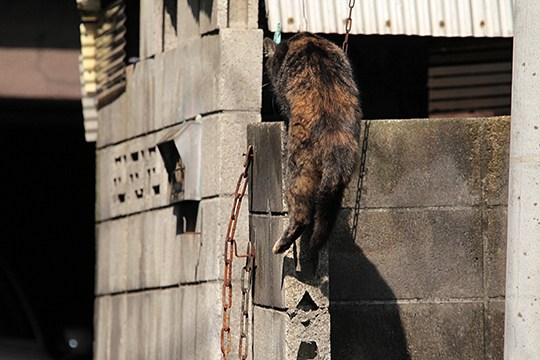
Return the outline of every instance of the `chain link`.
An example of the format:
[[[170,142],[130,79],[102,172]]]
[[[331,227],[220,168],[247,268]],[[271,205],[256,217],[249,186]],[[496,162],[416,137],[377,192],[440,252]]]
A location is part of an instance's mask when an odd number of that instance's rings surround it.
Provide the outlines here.
[[[346,32],[344,41],[342,46],[342,50],[346,53],[348,52],[348,46],[349,36],[352,26],[352,12],[355,5],[355,0],[349,0],[349,12],[348,17],[346,20],[345,26],[345,30]]]
[[[252,280],[255,257],[255,249],[250,239],[248,239],[247,251],[246,254],[238,255],[237,250],[237,245],[234,237],[241,206],[241,203],[246,191],[249,179],[249,169],[251,165],[253,157],[253,147],[249,146],[245,155],[244,170],[238,180],[235,191],[233,205],[227,231],[224,252],[224,274],[222,292],[223,313],[221,335],[221,350],[224,360],[228,359],[228,355],[231,349],[230,310],[233,304],[232,281],[233,257],[246,258],[246,264],[242,271],[241,279],[242,301],[242,310],[240,323],[241,331],[239,343],[239,358],[245,360],[248,355],[248,345],[247,336],[249,324],[249,297]],[[245,274],[249,275],[247,285],[245,283]]]

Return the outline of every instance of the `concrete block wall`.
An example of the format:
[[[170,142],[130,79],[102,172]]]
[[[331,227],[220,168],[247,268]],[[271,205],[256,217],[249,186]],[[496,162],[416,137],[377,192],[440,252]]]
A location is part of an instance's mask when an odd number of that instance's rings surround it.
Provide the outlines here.
[[[222,325],[221,296],[223,273],[223,247],[237,179],[243,169],[247,125],[260,121],[262,70],[262,31],[257,29],[258,2],[253,0],[174,0],[154,1],[142,0],[140,8],[140,61],[128,66],[126,90],[120,97],[99,111],[99,127],[97,145],[97,195],[96,212],[97,246],[95,320],[95,359],[221,359],[220,334]],[[196,207],[196,232],[184,232],[180,214],[187,205],[181,203],[171,204],[169,177],[157,146],[164,138],[180,129],[183,123],[197,119],[202,123],[202,199]],[[248,236],[248,202],[246,197],[236,231],[240,248],[245,249]],[[239,266],[234,275],[235,297],[239,299]],[[231,354],[237,353],[239,331],[233,334]],[[239,310],[232,313],[232,324],[238,325]]]
[[[282,232],[287,220],[283,194],[283,180],[286,137],[282,123],[262,123],[248,126],[248,140],[255,148],[250,215],[250,231],[258,253],[254,305],[255,359],[330,359],[503,359],[505,249],[509,129],[509,117],[464,119],[421,119],[363,122],[361,141],[367,141],[365,155],[365,172],[357,205],[358,171],[346,192],[342,211],[327,248],[321,255],[316,269],[307,274],[302,266],[301,244],[297,252],[299,260],[295,262],[293,249],[283,256],[274,256],[269,249]],[[311,301],[301,301],[308,293]]]

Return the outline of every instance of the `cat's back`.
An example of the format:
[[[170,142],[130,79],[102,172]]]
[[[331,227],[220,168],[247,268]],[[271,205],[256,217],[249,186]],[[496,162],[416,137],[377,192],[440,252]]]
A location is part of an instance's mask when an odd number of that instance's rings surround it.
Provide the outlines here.
[[[288,39],[288,48],[287,55],[284,60],[285,75],[290,79],[300,79],[309,77],[309,81],[300,81],[293,85],[303,86],[310,85],[316,85],[321,86],[321,90],[326,88],[331,89],[336,85],[348,87],[348,91],[356,92],[351,67],[344,53],[337,45],[326,39],[310,33],[300,33]]]

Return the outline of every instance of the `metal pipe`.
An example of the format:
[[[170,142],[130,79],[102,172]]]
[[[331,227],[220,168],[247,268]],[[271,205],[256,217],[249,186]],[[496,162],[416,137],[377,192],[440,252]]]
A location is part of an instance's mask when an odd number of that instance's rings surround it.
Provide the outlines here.
[[[506,283],[505,338],[505,359],[511,360],[532,359],[540,359],[540,175],[540,25],[540,0],[515,0],[514,61],[512,99],[512,114],[509,171],[508,225]]]

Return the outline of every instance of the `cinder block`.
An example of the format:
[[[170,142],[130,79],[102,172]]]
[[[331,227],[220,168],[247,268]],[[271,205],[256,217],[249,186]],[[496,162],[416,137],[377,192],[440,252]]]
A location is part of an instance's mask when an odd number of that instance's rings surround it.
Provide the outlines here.
[[[504,359],[504,330],[505,304],[504,300],[493,300],[488,302],[486,310],[487,317],[486,318],[486,332],[485,336],[486,348],[486,353],[485,358],[491,360],[500,359]]]
[[[192,283],[197,281],[197,274],[202,254],[201,253],[201,247],[202,243],[201,238],[201,234],[182,234],[177,236],[175,240],[179,243],[179,263],[180,269],[178,278],[180,283]]]
[[[140,289],[142,285],[142,271],[143,241],[144,237],[143,232],[144,231],[142,217],[140,216],[132,216],[128,218],[128,252],[127,263],[128,263],[127,270],[127,289],[133,290],[136,289]]]
[[[282,234],[285,228],[286,218],[276,216],[254,215],[250,215],[250,235],[255,243],[257,252],[254,291],[254,304],[281,309],[286,309],[284,295],[282,290],[283,274],[283,257],[274,255],[271,250],[274,243]]]
[[[123,219],[116,220],[118,221],[100,223],[97,227],[97,244],[96,283],[96,294],[104,294],[118,292],[126,289],[127,283],[128,259],[127,221]]]
[[[163,289],[159,294],[158,316],[159,320],[159,329],[160,339],[158,342],[157,360],[180,359],[180,348],[181,344],[178,342],[180,325],[181,318],[180,317],[181,312],[177,288]]]
[[[425,298],[466,298],[483,296],[483,245],[481,208],[434,208],[370,210],[360,211],[356,239],[352,239],[353,214],[344,214],[348,222],[343,221],[343,216],[339,221],[330,240],[331,244],[330,257],[331,298],[337,300],[381,300]]]
[[[127,359],[143,359],[145,348],[145,340],[142,328],[143,320],[143,296],[139,293],[134,293],[132,294],[124,295],[127,299],[127,307],[129,316],[128,316],[126,321],[127,335]]]
[[[479,204],[481,199],[481,129],[484,119],[439,119],[370,121],[365,167],[366,171],[364,179],[360,206],[369,208],[439,206],[465,206]],[[357,189],[357,171],[345,195],[344,206],[354,208]],[[364,122],[360,138],[363,139],[366,122]]]
[[[482,146],[481,150],[482,158],[482,163],[484,178],[482,183],[483,187],[483,197],[485,202],[489,205],[506,205],[508,202],[508,185],[510,140],[510,117],[493,117],[483,119],[482,134]]]
[[[281,122],[273,123],[260,123],[248,125],[247,134],[249,144],[254,146],[254,158],[250,183],[250,211],[255,212],[282,212],[286,211],[286,206],[284,196],[285,190],[284,185],[286,149],[285,150],[286,136],[285,125]]]
[[[484,359],[483,316],[482,303],[464,303],[418,304],[344,305],[337,305],[332,308],[332,357],[346,360],[361,359]]]
[[[233,204],[233,197],[220,197],[203,200],[200,204],[198,223],[198,231],[201,231],[202,242],[200,250],[200,256],[197,269],[197,281],[203,281],[214,280],[223,278],[224,257],[223,253],[227,230]],[[237,222],[235,237],[237,244],[238,254],[245,254],[247,245],[249,224],[247,198],[244,198],[239,216]],[[241,270],[245,263],[244,259],[234,258],[233,279],[239,279]]]
[[[163,239],[156,236],[156,220],[159,216],[159,212],[146,212],[139,215],[133,216],[133,220],[137,219],[138,223],[134,228],[139,230],[141,235],[141,256],[139,265],[141,282],[139,287],[146,288],[151,288],[160,285],[160,276],[161,264],[162,245]],[[137,236],[132,232],[130,233],[134,236]]]
[[[143,134],[149,131],[153,123],[154,77],[155,60],[150,58],[141,61],[134,64],[130,81],[126,84],[126,89],[128,101],[128,120],[127,137],[133,137],[137,135]]]
[[[258,8],[259,4],[257,0],[229,0],[228,26],[232,28],[257,28],[258,24]]]
[[[111,359],[129,359],[128,355],[127,340],[127,326],[128,312],[126,296],[122,295],[111,297],[111,320],[110,349]]]
[[[507,225],[507,206],[498,206],[493,208],[489,208],[486,213],[484,236],[487,248],[486,258],[487,270],[487,292],[489,297],[503,297],[505,293],[506,259]]]
[[[259,360],[263,360],[286,359],[286,340],[285,336],[286,328],[286,324],[289,319],[285,312],[254,306],[254,337],[256,340],[253,345],[253,358]]]
[[[200,5],[200,1],[177,1],[177,34],[178,40],[180,44],[187,39],[199,36],[199,23]]]
[[[183,86],[182,77],[184,58],[193,54],[186,52],[186,43],[180,47],[165,52],[155,57],[155,64],[154,71],[155,75],[154,82],[154,124],[152,130],[156,130],[181,122],[183,119],[181,115],[182,111]]]
[[[94,306],[94,346],[93,350],[95,360],[107,360],[112,359],[110,354],[111,320],[112,316],[111,311],[111,296],[100,296],[95,299]]]
[[[127,135],[127,123],[128,119],[127,110],[127,96],[125,91],[120,96],[111,103],[98,110],[98,132],[97,147],[99,148],[124,139]]]
[[[180,118],[185,119],[194,118],[196,115],[208,112],[207,109],[212,108],[211,104],[215,103],[215,95],[217,86],[215,78],[217,74],[219,61],[218,44],[219,40],[218,35],[214,34],[201,38],[186,41],[185,43],[180,45],[183,57],[181,65],[180,78],[182,92],[178,94],[181,98],[181,107]]]
[[[220,68],[218,81],[219,91],[219,99],[217,108],[225,110],[243,110],[260,111],[262,98],[261,86],[262,82],[262,48],[263,32],[259,29],[248,30],[244,29],[222,29],[219,34],[220,40],[220,46],[219,50],[220,58]]]
[[[179,359],[192,359],[196,353],[196,348],[197,330],[196,332],[197,322],[196,310],[197,308],[197,288],[199,286],[180,286],[179,290],[179,310],[181,314],[181,319],[178,339],[180,344],[179,348],[180,354]]]
[[[128,260],[127,286],[122,290],[129,290],[172,285],[179,282],[181,244],[176,234],[176,219],[172,207],[134,215],[127,218]]]
[[[159,304],[160,306],[160,300],[163,295],[161,291],[147,291],[139,294],[142,298],[142,321],[141,325],[142,335],[141,339],[143,339],[142,344],[143,349],[141,358],[148,360],[156,359],[158,355],[158,346],[161,335],[158,331],[160,330],[158,313],[160,313]]]
[[[200,7],[199,20],[199,30],[201,35],[213,31],[217,29],[223,29],[227,27],[228,21],[228,8],[229,4],[228,0],[202,0],[198,2]]]
[[[97,177],[98,181],[97,188],[97,220],[102,221],[115,217],[127,215],[158,207],[169,205],[169,190],[168,175],[162,158],[156,145],[165,136],[166,130],[152,134],[98,150],[97,154],[98,160]]]
[[[167,51],[176,48],[178,44],[178,11],[177,9],[179,0],[164,0],[163,3],[163,51]]]
[[[276,309],[285,309],[288,316],[285,323],[285,331],[283,336],[286,346],[286,359],[309,358],[303,352],[310,352],[317,353],[319,359],[330,359],[330,315],[328,311],[330,305],[328,297],[329,290],[328,263],[327,249],[323,249],[319,254],[317,265],[311,264],[311,269],[307,267],[304,253],[302,249],[302,241],[297,242],[296,246],[287,251],[284,256],[280,255],[274,255],[271,251],[272,245],[281,235],[286,224],[286,219],[282,217],[252,214],[250,219],[251,239],[255,242],[257,253],[254,296],[254,304]],[[297,258],[301,268],[297,267]],[[307,260],[313,262],[313,259]]]
[[[233,195],[240,175],[243,171],[244,159],[243,154],[247,151],[246,136],[246,128],[248,124],[260,121],[260,114],[255,112],[251,113],[247,112],[226,112],[220,114],[212,115],[205,117],[201,120],[203,125],[202,154],[202,175],[201,191],[203,197],[207,197],[226,194]]]
[[[140,3],[140,30],[139,53],[141,58],[144,59],[161,52],[163,48],[163,1],[141,0]]]
[[[166,286],[178,283],[182,272],[182,268],[181,264],[188,255],[188,253],[184,253],[182,247],[183,241],[182,237],[177,234],[177,222],[179,221],[172,208],[165,208],[155,213],[154,217],[156,224],[155,229],[156,231],[155,236],[157,240],[161,242],[161,254],[158,254],[157,260],[159,267],[158,266],[159,282],[160,286]]]
[[[193,329],[196,333],[195,348],[195,359],[221,359],[220,342],[220,332],[222,325],[222,316],[220,303],[221,297],[221,283],[204,283],[197,286],[197,304],[194,310],[196,315],[196,321],[193,325]],[[236,352],[231,353],[236,355]]]

